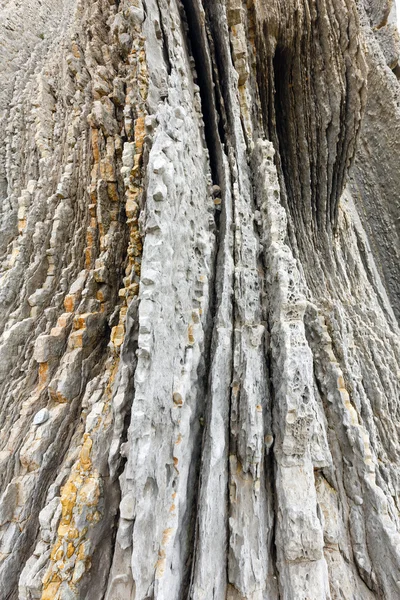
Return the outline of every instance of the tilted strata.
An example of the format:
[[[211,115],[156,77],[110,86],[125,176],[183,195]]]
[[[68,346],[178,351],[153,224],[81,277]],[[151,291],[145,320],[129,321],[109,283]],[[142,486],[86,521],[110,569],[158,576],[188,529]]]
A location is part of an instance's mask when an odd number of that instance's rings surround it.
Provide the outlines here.
[[[28,6],[0,0],[0,126],[0,396],[0,598],[27,600],[172,600],[177,598],[247,600],[395,599],[400,596],[399,437],[399,325],[400,132],[399,39],[392,0],[127,0],[30,1]]]

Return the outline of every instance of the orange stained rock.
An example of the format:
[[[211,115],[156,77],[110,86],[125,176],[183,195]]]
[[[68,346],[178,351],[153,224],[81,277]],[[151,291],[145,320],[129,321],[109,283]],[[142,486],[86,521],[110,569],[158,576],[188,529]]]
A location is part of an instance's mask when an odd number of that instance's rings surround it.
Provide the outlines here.
[[[67,398],[65,398],[65,397],[61,392],[53,390],[54,389],[49,388],[49,394],[52,400],[57,403],[62,404],[64,404],[68,402]]]
[[[190,324],[188,328],[188,338],[189,344],[194,344],[195,340],[194,336],[193,325]]]
[[[76,527],[69,527],[64,537],[68,540],[75,540],[79,538],[80,537],[80,533]]]
[[[93,513],[94,514],[89,513],[86,518],[87,518],[87,521],[91,523],[97,523],[101,520],[102,516],[100,512],[98,511],[97,511]]]
[[[50,335],[54,337],[60,337],[62,334],[64,327],[61,327],[57,324],[58,325],[50,329]]]
[[[136,217],[139,211],[139,207],[137,203],[134,198],[136,197],[132,195],[128,196],[128,197],[125,208],[127,217],[132,219]]]
[[[71,558],[75,551],[75,547],[72,542],[70,542],[68,543],[67,552],[67,558]]]
[[[176,405],[181,406],[183,403],[182,395],[178,392],[174,392],[173,395],[173,400]]]
[[[92,185],[95,185],[98,177],[99,170],[99,166],[98,162],[95,162],[91,170],[91,175]],[[97,192],[96,194],[95,203],[97,203]]]
[[[81,488],[79,493],[79,497],[80,501],[84,503],[85,506],[96,506],[98,503],[100,495],[100,491],[98,483],[96,479],[92,477],[88,477]]]
[[[57,553],[60,548],[62,541],[59,539],[54,546],[51,552],[50,558],[55,561],[55,557]],[[48,572],[45,577],[44,579],[44,583],[47,579],[50,580],[51,574],[51,572]]]
[[[141,248],[142,246],[142,241],[140,233],[137,229],[133,229],[130,233],[130,240],[132,244],[132,245],[136,245]]]
[[[69,524],[73,508],[75,504],[77,495],[77,487],[74,481],[70,478],[62,489],[61,501],[62,509],[62,518],[61,523],[65,523]]]
[[[126,317],[128,308],[126,307],[128,306],[122,306],[120,312],[121,321],[124,321]]]
[[[95,227],[91,226],[87,228],[86,240],[89,248],[93,246],[95,242],[96,236],[97,231]],[[97,222],[96,220],[96,224],[97,226]]]
[[[99,133],[97,129],[91,128],[91,132],[92,152],[95,163],[98,163],[100,159],[99,140]]]
[[[86,323],[88,316],[93,313],[83,313],[75,316],[73,321],[75,330],[78,330],[86,328]]]
[[[75,58],[81,58],[80,50],[79,47],[76,42],[73,42],[71,46],[72,52]]]
[[[105,286],[103,286],[99,288],[96,293],[96,299],[103,303],[106,301],[107,289]],[[104,311],[104,307],[102,307],[101,310]]]
[[[81,330],[75,331],[70,334],[69,341],[69,347],[72,349],[82,348],[83,346],[83,335],[86,331],[87,330],[83,329]]]
[[[120,201],[119,200],[118,187],[116,183],[110,182],[107,185],[107,189],[108,195],[111,201],[116,202]]]
[[[39,366],[39,387],[44,387],[48,381],[48,376],[49,366],[47,362],[45,363],[40,363]]]
[[[86,269],[90,269],[92,262],[92,261],[94,258],[94,252],[92,247],[86,247],[84,252],[85,258],[85,267]]]
[[[109,213],[109,214],[111,222],[113,222],[118,221],[119,209],[120,211],[119,206],[117,206],[110,208]],[[118,201],[118,198],[117,199]]]
[[[88,206],[90,216],[94,216],[96,214],[97,196],[97,189],[96,185],[92,183],[88,187],[88,191],[91,202]]]
[[[116,180],[115,168],[113,160],[108,156],[105,157],[100,160],[100,174],[102,178],[106,181],[115,182]]]
[[[61,580],[57,580],[43,585],[45,586],[42,593],[41,600],[54,600],[61,584]]]
[[[117,326],[113,327],[111,334],[111,340],[114,345],[118,347],[121,346],[124,340],[125,329],[123,324],[118,324]]]
[[[235,395],[237,395],[239,392],[240,387],[239,384],[236,383],[232,385],[232,393]]]
[[[92,447],[93,443],[88,433],[84,433],[84,442],[80,454],[80,461],[81,465],[84,470],[90,470],[92,463],[90,458],[90,454]]]
[[[63,521],[62,521],[59,526],[58,531],[58,535],[61,537],[60,541],[61,543],[61,539],[72,539],[69,535],[70,528],[69,524]],[[63,552],[62,548],[57,548],[57,550],[53,550],[51,554],[51,559],[54,561],[60,560],[63,556]]]
[[[85,553],[86,545],[85,543],[81,543],[78,548],[77,557],[78,560],[84,560],[86,556]]]
[[[70,319],[69,314],[66,314],[64,313],[58,318],[57,323],[57,327],[61,328],[65,328],[68,325],[69,317]]]
[[[18,221],[18,229],[19,233],[22,233],[24,230],[26,226],[26,219],[22,219]]]
[[[168,543],[171,537],[173,530],[173,528],[168,528],[163,531],[162,538],[161,547],[164,548]]]
[[[163,575],[165,571],[165,565],[166,561],[165,556],[165,552],[162,551],[158,553],[160,557],[156,564],[156,578],[161,578]]]
[[[140,166],[137,164],[133,166],[131,173],[132,177],[137,178],[140,176]]]
[[[145,116],[140,116],[135,122],[134,134],[135,140],[135,146],[136,154],[140,156],[143,150],[143,146],[145,134]]]
[[[135,282],[136,283],[132,283],[129,287],[130,293],[131,291],[132,295],[137,296],[139,292],[139,284]]]
[[[64,298],[64,307],[66,311],[70,313],[74,311],[75,305],[75,295],[69,294]]]

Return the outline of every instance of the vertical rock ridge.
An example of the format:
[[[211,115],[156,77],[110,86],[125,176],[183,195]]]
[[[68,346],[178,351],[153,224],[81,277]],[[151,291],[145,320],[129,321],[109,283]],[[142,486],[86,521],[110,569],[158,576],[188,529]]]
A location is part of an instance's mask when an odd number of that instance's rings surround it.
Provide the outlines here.
[[[399,395],[398,262],[399,52],[390,1],[316,0],[263,3],[257,0],[92,0],[52,3],[31,1],[24,14],[18,2],[0,2],[0,41],[5,54],[0,60],[0,201],[0,596],[6,600],[110,600],[191,599],[238,600],[397,598],[400,584],[398,399]]]

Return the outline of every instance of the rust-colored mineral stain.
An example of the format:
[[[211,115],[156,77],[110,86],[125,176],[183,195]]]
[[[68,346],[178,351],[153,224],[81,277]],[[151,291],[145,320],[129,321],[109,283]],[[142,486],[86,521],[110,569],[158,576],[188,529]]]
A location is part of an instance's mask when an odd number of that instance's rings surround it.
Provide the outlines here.
[[[66,311],[66,312],[71,313],[74,311],[75,307],[75,296],[71,294],[69,294],[65,296],[64,301],[64,307]]]
[[[87,472],[91,467],[92,463],[90,458],[90,454],[92,447],[93,443],[91,438],[90,438],[89,434],[85,433],[84,438],[84,442],[80,454],[80,462],[83,469]]]

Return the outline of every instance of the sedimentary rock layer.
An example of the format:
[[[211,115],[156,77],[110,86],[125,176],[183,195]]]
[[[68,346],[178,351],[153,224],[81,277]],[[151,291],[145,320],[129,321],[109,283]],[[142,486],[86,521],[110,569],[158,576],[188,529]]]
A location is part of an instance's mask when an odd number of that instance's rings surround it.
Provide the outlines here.
[[[0,597],[5,600],[202,600],[253,600],[394,599],[400,596],[399,316],[400,134],[399,39],[392,0],[181,0],[30,0],[29,5],[0,1],[0,395]]]

